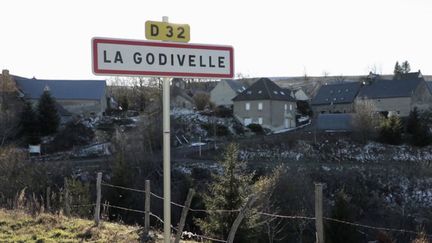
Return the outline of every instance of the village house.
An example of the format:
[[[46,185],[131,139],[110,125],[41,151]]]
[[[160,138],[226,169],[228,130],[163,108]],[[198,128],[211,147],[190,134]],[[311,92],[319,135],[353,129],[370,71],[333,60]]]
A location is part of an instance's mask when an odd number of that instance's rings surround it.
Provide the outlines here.
[[[298,101],[309,101],[310,99],[308,95],[304,92],[302,88],[297,88],[293,89],[289,88],[291,89],[287,89],[291,91],[291,96],[295,98]]]
[[[233,112],[235,117],[245,126],[254,123],[259,124],[274,131],[297,127],[296,126],[296,101],[292,96],[269,79],[267,78],[261,78],[245,90],[233,98]]]
[[[12,75],[10,75],[10,78],[6,79],[9,83],[18,94],[22,98],[36,105],[44,91],[48,90],[55,99],[57,103],[57,108],[61,116],[82,115],[103,115],[107,106],[106,91],[106,80],[54,80],[36,79],[34,78],[30,79]]]
[[[357,95],[362,85],[358,82],[345,82],[347,83],[330,84],[321,86],[316,95],[312,100],[311,103],[314,114],[327,113],[350,113],[354,112],[354,102]]]
[[[210,100],[217,106],[224,106],[230,108],[232,108],[233,104],[233,100],[232,99],[245,90],[249,87],[246,83],[242,83],[241,81],[237,80],[222,80],[211,90],[210,95]]]
[[[172,81],[171,89],[170,94],[170,101],[171,107],[184,108],[189,109],[193,109],[195,106],[195,102],[193,98],[186,93],[186,82],[182,79],[178,78],[174,78]]]
[[[390,79],[382,79],[379,75],[375,75],[365,82],[358,94],[356,100],[369,100],[374,106],[377,112],[383,113],[385,116],[389,112],[393,112],[397,114],[401,117],[407,117],[411,111],[416,107],[420,110],[425,110],[431,108],[432,104],[432,96],[429,88],[420,71],[416,72],[397,75]]]

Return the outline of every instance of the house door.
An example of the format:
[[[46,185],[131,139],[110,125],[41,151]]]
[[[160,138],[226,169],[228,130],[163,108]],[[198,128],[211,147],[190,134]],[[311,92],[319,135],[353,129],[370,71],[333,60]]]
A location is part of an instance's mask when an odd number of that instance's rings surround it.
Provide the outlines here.
[[[285,128],[289,128],[289,119],[287,118],[285,118],[284,122]]]

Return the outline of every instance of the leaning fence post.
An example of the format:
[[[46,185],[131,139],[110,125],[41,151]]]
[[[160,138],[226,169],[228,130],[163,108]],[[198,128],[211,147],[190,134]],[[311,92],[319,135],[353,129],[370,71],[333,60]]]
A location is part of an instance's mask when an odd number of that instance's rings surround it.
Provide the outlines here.
[[[258,198],[254,195],[253,195],[249,197],[247,202],[246,203],[241,209],[239,213],[232,226],[228,236],[227,243],[233,243],[236,232],[248,209],[249,209],[256,200]]]
[[[70,215],[70,203],[68,183],[66,176],[64,179],[64,213],[68,218]]]
[[[95,210],[95,216],[94,214],[95,222],[96,226],[99,226],[100,222],[100,212],[101,194],[101,186],[102,176],[102,172],[98,172],[97,175],[96,188],[97,192]]]
[[[316,183],[315,186],[315,209],[316,229],[316,242],[319,243],[324,243],[324,238],[323,219],[323,197],[322,199],[323,191],[323,184],[321,183]]]
[[[46,192],[46,208],[47,212],[50,212],[51,210],[50,200],[51,194],[51,189],[48,185]]]
[[[190,205],[192,201],[193,195],[194,197],[195,192],[193,189],[189,189],[189,190],[185,204],[185,206],[182,210],[179,226],[177,232],[174,243],[179,243],[182,234],[186,219],[188,211],[189,211]]]
[[[150,180],[146,180],[145,183],[145,207],[144,226],[144,234],[147,235],[148,235],[150,228]]]

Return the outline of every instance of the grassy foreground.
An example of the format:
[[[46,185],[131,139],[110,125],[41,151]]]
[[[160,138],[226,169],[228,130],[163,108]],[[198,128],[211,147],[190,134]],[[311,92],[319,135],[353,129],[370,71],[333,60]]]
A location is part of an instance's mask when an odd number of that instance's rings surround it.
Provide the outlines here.
[[[32,217],[24,212],[7,210],[0,209],[0,242],[34,242],[38,243],[67,242],[139,242],[138,227],[127,226],[113,223],[104,222],[98,227],[94,227],[93,221],[76,218],[69,218],[62,216],[47,214],[42,214],[36,217]]]

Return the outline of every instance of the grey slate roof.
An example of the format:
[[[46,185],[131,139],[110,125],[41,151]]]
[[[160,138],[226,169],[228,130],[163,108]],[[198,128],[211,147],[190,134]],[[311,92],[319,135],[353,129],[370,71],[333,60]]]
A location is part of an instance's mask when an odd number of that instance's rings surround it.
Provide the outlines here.
[[[24,94],[26,98],[35,99],[39,99],[43,92],[45,87],[48,86],[51,94],[55,99],[62,100],[100,100],[105,96],[106,84],[106,80],[53,80],[35,79],[31,79],[15,76],[13,77],[19,88]]]
[[[354,100],[360,89],[361,85],[359,82],[346,82],[348,83],[335,84],[325,85],[321,86],[317,94],[312,100],[311,105],[326,105],[331,103],[336,104],[352,103]]]
[[[427,81],[426,83],[428,88],[431,93],[432,93],[432,81]]]
[[[244,84],[237,80],[233,80],[227,79],[228,80],[224,80],[235,92],[240,93],[243,91],[247,88],[248,88],[248,85]]]
[[[267,78],[261,78],[244,91],[232,99],[233,101],[252,100],[280,100],[285,101],[296,102],[296,100],[289,95],[286,90],[281,88],[269,79]]]
[[[171,87],[171,91],[170,93],[171,97],[175,97],[179,96],[182,97],[191,103],[194,104],[195,102],[193,98],[194,97],[189,96],[184,90],[174,85],[172,86]]]
[[[317,118],[317,127],[319,130],[332,131],[352,131],[352,115],[350,114],[345,113],[342,113],[338,114],[319,114]]]
[[[404,80],[410,80],[422,78],[422,73],[421,75],[420,69],[418,72],[402,73],[404,74],[394,75],[393,78],[395,80],[399,80],[397,79]]]
[[[406,97],[411,97],[413,93],[417,87],[424,79],[414,75],[406,74],[398,79],[388,80],[378,79],[373,81],[369,84],[362,87],[358,95],[360,97],[375,99],[380,98]]]

